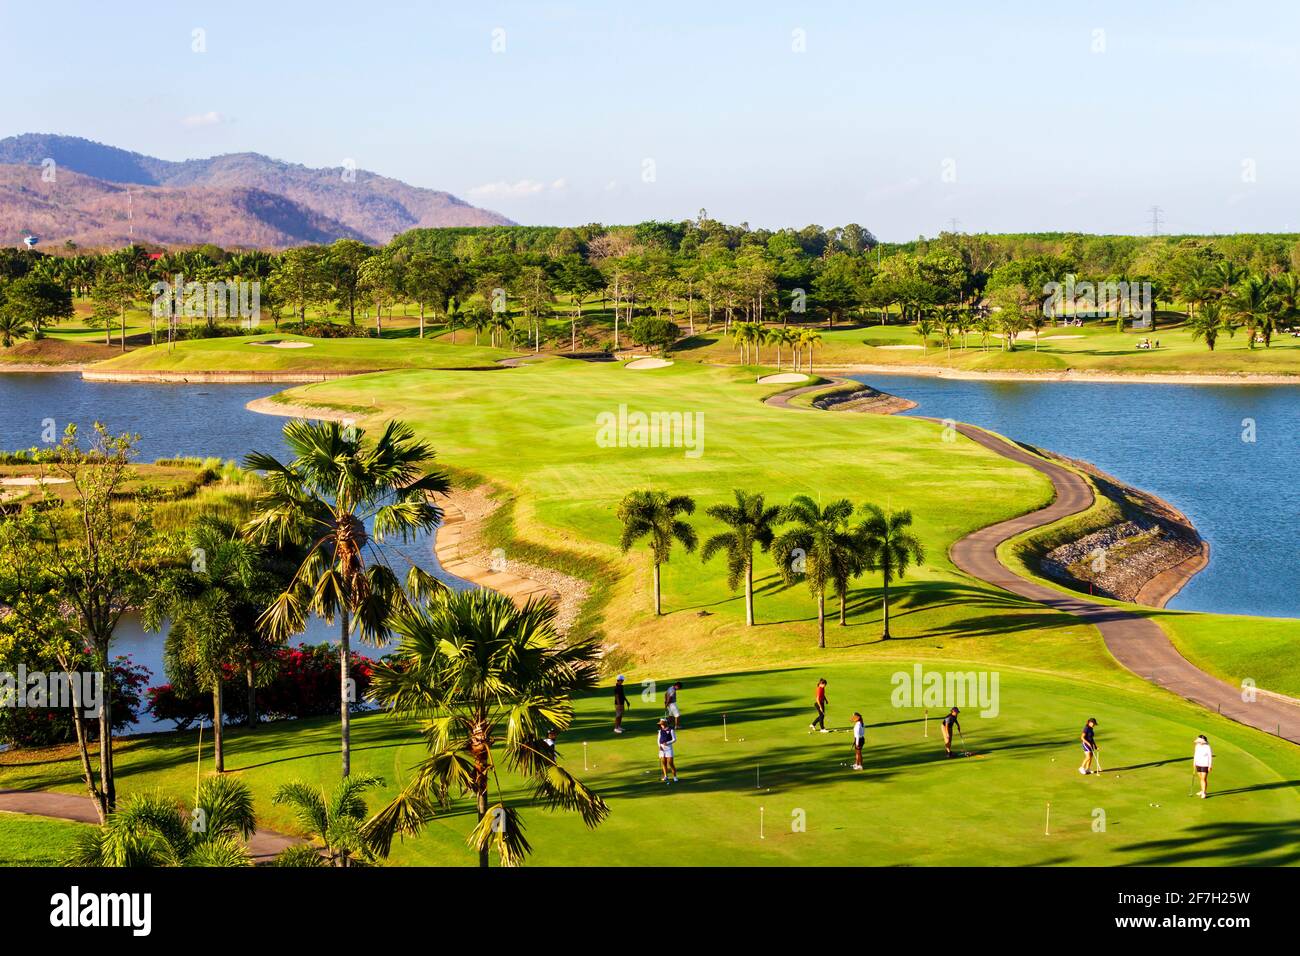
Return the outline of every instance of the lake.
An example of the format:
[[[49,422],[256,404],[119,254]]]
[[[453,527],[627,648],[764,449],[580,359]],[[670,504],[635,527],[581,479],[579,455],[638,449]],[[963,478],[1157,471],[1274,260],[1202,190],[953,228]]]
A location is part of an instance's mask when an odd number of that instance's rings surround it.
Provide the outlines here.
[[[1186,514],[1211,547],[1211,561],[1167,606],[1178,609],[1271,616],[1300,616],[1300,549],[1300,484],[1296,480],[1297,451],[1300,447],[1300,387],[1276,386],[970,381],[914,376],[861,374],[848,377],[919,403],[909,414],[968,422],[1070,457],[1086,460],[1127,483],[1161,497]]]

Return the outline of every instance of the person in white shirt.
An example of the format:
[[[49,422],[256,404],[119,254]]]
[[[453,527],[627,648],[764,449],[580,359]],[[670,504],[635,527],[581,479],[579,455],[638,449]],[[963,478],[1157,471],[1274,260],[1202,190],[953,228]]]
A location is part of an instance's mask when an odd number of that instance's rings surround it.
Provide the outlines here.
[[[677,773],[675,765],[674,746],[676,739],[675,731],[668,723],[666,719],[661,718],[658,723],[657,744],[662,773],[662,781],[666,784],[677,782]]]
[[[860,713],[856,712],[853,715],[853,739],[855,760],[853,767],[854,770],[863,770],[862,755],[862,751],[865,740],[865,725],[862,717]]]
[[[1203,735],[1199,735],[1195,740],[1194,753],[1194,769],[1200,783],[1199,797],[1203,799],[1207,797],[1208,778],[1212,765],[1213,754],[1207,738]]]

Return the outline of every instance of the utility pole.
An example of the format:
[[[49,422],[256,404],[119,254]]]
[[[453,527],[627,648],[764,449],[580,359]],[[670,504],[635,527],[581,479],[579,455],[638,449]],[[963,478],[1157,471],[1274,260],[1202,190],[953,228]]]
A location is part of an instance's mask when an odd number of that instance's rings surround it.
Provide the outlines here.
[[[1163,210],[1157,204],[1150,207],[1152,235],[1157,237],[1160,233],[1160,226],[1162,222],[1161,214]]]
[[[960,220],[954,217],[949,219],[950,231],[956,234],[959,230]]]

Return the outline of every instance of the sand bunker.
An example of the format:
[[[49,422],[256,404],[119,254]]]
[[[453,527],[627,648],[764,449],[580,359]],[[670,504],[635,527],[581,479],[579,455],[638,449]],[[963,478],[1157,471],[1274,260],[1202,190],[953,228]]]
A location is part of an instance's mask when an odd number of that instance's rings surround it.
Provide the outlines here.
[[[43,478],[35,476],[14,476],[12,477],[0,478],[0,485],[27,487],[45,484],[59,484],[68,483],[71,479],[60,477],[49,477]]]
[[[1041,340],[1043,341],[1052,340],[1077,339],[1085,338],[1085,335],[1075,334],[1066,334],[1062,335],[1051,335],[1043,336]]]
[[[877,348],[891,350],[923,350],[923,346],[919,345],[905,344],[900,344],[898,345],[888,345],[876,346]]]
[[[313,343],[294,341],[253,341],[246,344],[254,346],[260,346],[284,349],[300,349],[313,347]]]
[[[659,358],[642,358],[630,362],[623,366],[627,369],[636,370],[655,369],[673,365],[672,361]]]
[[[806,374],[790,372],[791,373],[782,373],[772,374],[762,377],[757,380],[757,384],[790,384],[805,381],[809,378]]]

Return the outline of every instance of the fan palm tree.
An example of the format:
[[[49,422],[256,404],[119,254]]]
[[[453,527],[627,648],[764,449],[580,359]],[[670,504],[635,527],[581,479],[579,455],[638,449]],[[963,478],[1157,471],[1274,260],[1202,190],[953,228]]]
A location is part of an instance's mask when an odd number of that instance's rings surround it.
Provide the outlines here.
[[[828,585],[832,586],[840,604],[840,625],[845,624],[845,599],[850,579],[862,571],[861,542],[849,523],[855,510],[847,499],[839,499],[823,507],[806,495],[798,495],[780,511],[779,521],[794,524],[774,539],[771,549],[786,584],[793,584],[802,572],[810,591],[817,601],[819,647],[825,648],[825,595]]]
[[[11,347],[15,338],[22,335],[27,328],[26,320],[11,312],[0,310],[0,346],[7,349]]]
[[[273,798],[273,803],[293,807],[301,829],[322,842],[327,860],[334,866],[347,867],[355,860],[370,862],[374,857],[362,831],[367,809],[363,796],[367,790],[384,785],[383,779],[372,775],[346,776],[333,794],[327,797],[321,788],[298,780],[279,786]],[[290,860],[314,865],[309,861],[302,861],[296,853]]]
[[[909,531],[913,518],[911,511],[888,512],[869,502],[860,508],[865,518],[857,530],[862,546],[861,556],[866,566],[881,573],[883,586],[883,639],[890,640],[889,621],[889,584],[896,579],[902,579],[911,564],[920,565],[924,560],[924,550],[921,541]]]
[[[661,581],[660,566],[668,561],[674,540],[689,553],[695,550],[697,542],[695,531],[689,523],[680,519],[678,515],[695,513],[695,501],[687,496],[669,496],[667,492],[655,490],[637,490],[626,495],[618,506],[616,514],[623,526],[620,547],[624,554],[641,538],[648,536],[653,564],[653,606],[655,615],[661,614]]]
[[[289,584],[266,609],[259,622],[277,641],[303,630],[310,612],[340,626],[341,739],[342,777],[350,775],[350,710],[354,703],[350,677],[350,634],[355,627],[363,640],[378,645],[388,640],[387,617],[408,600],[392,570],[381,560],[367,561],[367,551],[374,557],[373,546],[391,538],[406,541],[439,525],[443,511],[429,500],[432,494],[447,494],[451,484],[445,472],[427,470],[436,454],[405,422],[389,421],[372,447],[363,445],[364,430],[331,422],[312,423],[295,419],[284,426],[285,443],[296,457],[286,464],[266,453],[253,453],[246,457],[246,467],[265,472],[266,490],[258,499],[245,531],[255,540],[304,542],[307,554]],[[429,596],[442,586],[428,574],[412,564],[406,586],[417,597]]]
[[[171,621],[164,648],[164,663],[168,678],[182,693],[191,688],[211,693],[215,771],[224,772],[223,691],[227,668],[242,663],[244,650],[257,642],[258,618],[275,593],[261,567],[261,553],[257,545],[240,536],[235,526],[214,516],[202,516],[189,528],[185,543],[190,559],[190,568],[167,575],[150,594],[142,609],[142,624],[147,631],[158,631],[167,620]]]
[[[765,506],[763,494],[751,494],[737,489],[733,491],[735,503],[714,505],[705,512],[731,529],[714,535],[705,542],[702,552],[702,561],[707,562],[716,554],[725,551],[727,555],[727,585],[733,592],[743,578],[747,627],[754,625],[753,578],[754,547],[758,546],[764,552],[768,551],[774,538],[774,527],[781,510],[778,506]]]
[[[455,793],[473,797],[478,821],[467,840],[485,868],[494,848],[502,865],[519,865],[530,851],[518,810],[508,802],[497,775],[502,766],[528,783],[534,800],[551,809],[576,812],[588,827],[596,827],[610,812],[602,798],[576,779],[541,741],[548,730],[563,731],[573,721],[573,695],[596,687],[600,649],[591,638],[565,643],[555,631],[555,605],[530,601],[521,608],[497,592],[478,590],[451,594],[428,606],[402,609],[393,620],[401,642],[388,662],[376,665],[369,696],[402,720],[417,719],[428,752],[403,790],[365,825],[366,836],[380,855],[387,855],[394,835],[417,833]]]
[[[1268,278],[1257,275],[1249,275],[1236,286],[1226,302],[1230,317],[1246,328],[1249,336],[1249,347],[1253,350],[1257,334],[1262,336],[1267,344],[1271,338],[1273,321],[1271,297],[1272,293],[1271,283]]]
[[[232,777],[216,776],[205,778],[198,787],[194,809],[188,812],[174,800],[159,793],[133,793],[103,824],[77,837],[66,860],[68,866],[95,867],[152,867],[185,866],[227,867],[252,865],[242,839],[246,841],[256,828],[252,794],[247,785]]]

